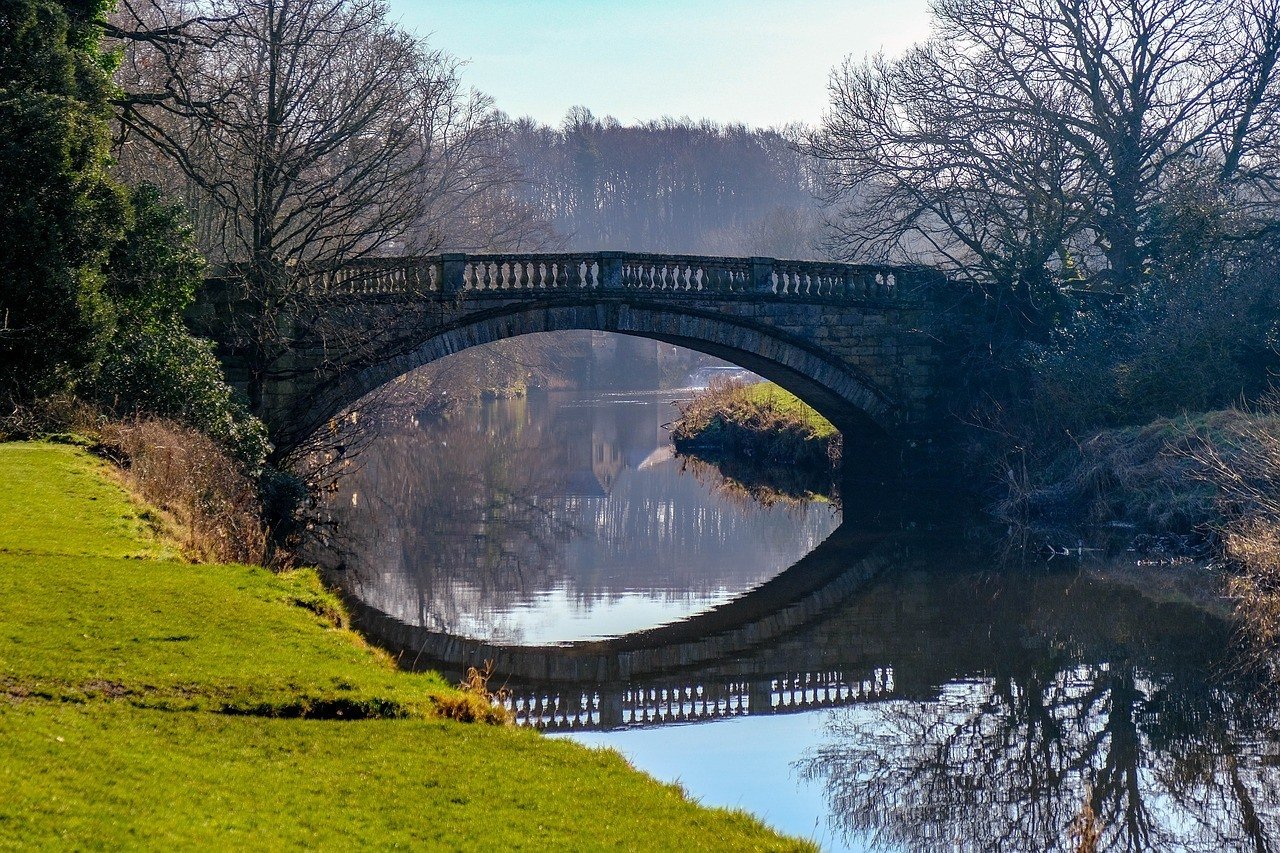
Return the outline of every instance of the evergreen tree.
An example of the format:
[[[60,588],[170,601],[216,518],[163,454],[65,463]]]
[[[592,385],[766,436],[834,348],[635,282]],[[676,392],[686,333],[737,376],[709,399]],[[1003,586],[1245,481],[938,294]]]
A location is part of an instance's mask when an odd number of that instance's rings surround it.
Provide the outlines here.
[[[103,290],[103,266],[112,246],[123,236],[129,204],[122,189],[108,176],[111,59],[99,49],[100,23],[110,4],[109,0],[5,0],[0,6],[0,399],[19,400],[69,388],[93,370],[104,351],[113,326],[111,304]]]
[[[93,386],[84,388],[104,407],[121,415],[144,414],[170,418],[200,430],[223,446],[251,472],[259,472],[269,450],[265,426],[247,410],[225,381],[211,343],[191,335],[183,322],[183,312],[191,305],[206,266],[198,250],[187,213],[181,205],[165,202],[157,188],[146,184],[133,188],[130,195],[131,214],[125,235],[112,249],[106,267],[105,290],[113,305],[118,323]]]

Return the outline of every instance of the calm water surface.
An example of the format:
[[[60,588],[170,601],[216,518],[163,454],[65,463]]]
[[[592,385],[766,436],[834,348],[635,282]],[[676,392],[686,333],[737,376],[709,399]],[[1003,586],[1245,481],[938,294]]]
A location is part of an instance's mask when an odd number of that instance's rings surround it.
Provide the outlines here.
[[[409,624],[467,637],[531,645],[610,637],[678,620],[721,604],[762,583],[810,551],[839,525],[840,513],[827,503],[762,505],[727,488],[714,470],[674,458],[663,425],[676,415],[670,400],[682,392],[659,392],[642,395],[555,394],[492,402],[423,428],[393,430],[378,438],[360,457],[360,470],[342,480],[332,508],[342,527],[342,550],[352,554],[349,582],[366,603]]]
[[[812,838],[829,850],[1073,851],[1070,829],[1088,805],[1105,850],[1272,850],[1280,843],[1280,736],[1274,704],[1234,668],[1229,651],[1233,632],[1206,568],[1139,569],[1131,559],[1039,562],[996,551],[985,538],[921,520],[873,518],[874,497],[841,514],[825,501],[759,503],[709,468],[673,458],[661,425],[673,416],[669,393],[631,396],[560,394],[477,406],[441,424],[388,430],[361,457],[361,470],[342,480],[329,509],[335,525],[323,556],[363,605],[364,628],[420,665],[457,673],[470,664],[493,658],[519,721],[592,744],[614,746],[655,777],[678,782],[704,803],[745,808],[783,831]]]

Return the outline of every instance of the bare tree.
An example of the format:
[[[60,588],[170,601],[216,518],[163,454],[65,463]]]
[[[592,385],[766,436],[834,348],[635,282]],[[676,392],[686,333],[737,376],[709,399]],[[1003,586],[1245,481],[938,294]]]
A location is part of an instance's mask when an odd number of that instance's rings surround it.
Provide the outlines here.
[[[155,182],[188,201],[208,256],[236,264],[257,319],[243,337],[252,354],[251,405],[259,406],[264,376],[286,374],[291,333],[278,320],[307,310],[307,300],[293,274],[310,263],[339,263],[371,255],[431,253],[443,249],[470,251],[549,248],[557,239],[546,218],[522,197],[523,179],[510,154],[510,123],[482,93],[463,89],[455,61],[390,25],[383,4],[372,0],[125,0],[107,28],[124,46],[119,161],[132,178]],[[410,317],[406,322],[357,339],[350,331],[370,323],[332,323],[323,335],[335,347],[366,350],[369,360],[394,356],[418,343]],[[539,347],[507,345],[512,361],[535,361]],[[499,386],[504,380],[490,368],[484,380]]]
[[[828,163],[827,185],[839,213],[833,221],[837,253],[849,258],[937,263],[1003,289],[1032,294],[1043,285],[1044,270],[1081,222],[1080,200],[1090,194],[1087,180],[1062,143],[1033,113],[1010,123],[1007,108],[1012,87],[992,77],[987,57],[966,53],[948,42],[919,46],[895,63],[878,58],[864,65],[848,63],[832,80],[833,107],[821,132],[811,139],[810,151]]]
[[[301,297],[296,272],[308,264],[340,262],[387,252],[404,243],[423,222],[423,177],[449,126],[459,95],[454,62],[388,23],[385,6],[376,0],[211,0],[201,3],[126,7],[116,29],[139,34],[130,41],[129,67],[138,71],[123,80],[152,85],[128,93],[122,104],[123,126],[167,156],[219,216],[221,260],[236,262],[255,319],[244,340],[250,356],[249,396],[252,407],[259,408],[265,376],[289,348],[288,332],[277,323]]]
[[[833,107],[811,150],[832,163],[832,194],[845,202],[838,236],[846,254],[910,255],[926,252],[976,276],[1010,282],[1037,277],[1043,265],[1092,265],[1119,288],[1138,287],[1160,240],[1153,213],[1174,172],[1185,163],[1213,163],[1215,189],[1270,221],[1278,198],[1280,121],[1280,4],[1273,0],[937,0],[935,38],[898,59],[847,64],[832,76]]]
[[[444,249],[464,252],[553,251],[563,243],[546,213],[527,199],[528,183],[512,151],[513,124],[504,114],[494,109],[491,97],[474,91],[462,93],[457,77],[453,77],[453,88],[437,110],[424,112],[420,134],[430,147],[420,174],[419,195],[423,202],[409,248],[416,252]]]

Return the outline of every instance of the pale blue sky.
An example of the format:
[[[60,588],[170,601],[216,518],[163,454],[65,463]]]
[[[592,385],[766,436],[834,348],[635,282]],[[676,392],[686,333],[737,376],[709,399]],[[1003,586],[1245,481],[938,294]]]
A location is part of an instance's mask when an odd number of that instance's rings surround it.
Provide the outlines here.
[[[581,103],[598,115],[613,115],[625,123],[671,115],[766,126],[794,121],[817,122],[827,104],[826,83],[830,70],[849,54],[858,58],[882,50],[893,54],[928,34],[927,0],[738,0],[523,0],[389,0],[393,17],[467,63],[463,73],[466,83],[492,95],[504,111],[558,125],[567,109]]]

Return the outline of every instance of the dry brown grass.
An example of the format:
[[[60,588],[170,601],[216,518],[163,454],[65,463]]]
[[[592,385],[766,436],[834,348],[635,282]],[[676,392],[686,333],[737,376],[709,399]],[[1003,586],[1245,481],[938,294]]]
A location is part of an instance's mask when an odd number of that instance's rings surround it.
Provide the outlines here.
[[[98,439],[101,449],[121,465],[126,483],[142,499],[169,514],[175,520],[175,532],[186,555],[193,560],[265,564],[268,559],[268,536],[262,522],[262,508],[253,482],[241,472],[236,464],[211,440],[200,433],[167,420],[145,419],[108,423],[100,428]]]
[[[0,418],[0,441],[23,440],[56,437],[60,435],[75,434],[91,437],[96,436],[108,419],[104,414],[95,408],[71,396],[56,396],[42,399],[32,404],[15,407],[12,411]]]
[[[459,693],[455,695],[435,697],[436,711],[440,716],[461,722],[478,722],[497,725],[512,725],[513,719],[505,704],[509,694],[504,687],[491,691],[489,683],[494,674],[494,662],[486,659],[482,667],[468,667],[466,675],[458,685]]]
[[[1219,526],[1223,552],[1231,570],[1228,586],[1252,662],[1280,684],[1280,429],[1276,425],[1277,402],[1273,401],[1259,415],[1240,419],[1234,426],[1230,440],[1223,445],[1205,445],[1195,455],[1218,492],[1224,522]]]
[[[243,473],[241,467],[211,439],[195,430],[169,420],[154,418],[116,420],[72,396],[46,398],[18,408],[0,419],[0,440],[61,439],[87,445],[119,466],[123,483],[141,499],[165,512],[171,531],[187,558],[197,561],[266,564],[270,561],[269,537],[262,521],[262,509],[255,483]],[[284,565],[285,555],[277,554],[273,562]]]
[[[1270,446],[1280,450],[1280,418],[1267,412],[1253,413],[1234,409],[1156,420],[1144,425],[1104,430],[1086,439],[1044,466],[1035,466],[1024,456],[1017,457],[1002,471],[1007,496],[992,507],[992,513],[1003,521],[1072,524],[1127,522],[1147,533],[1183,534],[1220,525],[1224,519],[1241,514],[1233,506],[1237,495],[1244,505],[1256,500],[1255,486],[1272,466],[1280,473],[1280,456],[1269,460]]]
[[[1280,528],[1275,523],[1255,518],[1240,521],[1228,528],[1224,535],[1224,550],[1237,569],[1228,582],[1228,589],[1259,663],[1280,674],[1280,605]]]
[[[1102,833],[1101,823],[1092,805],[1092,789],[1086,789],[1084,803],[1069,827],[1069,835],[1073,843],[1076,853],[1097,853]]]

